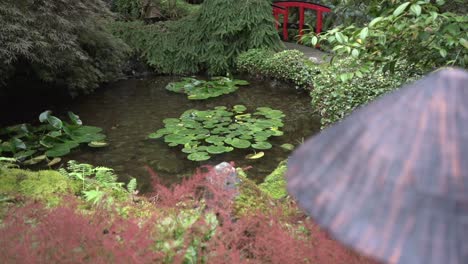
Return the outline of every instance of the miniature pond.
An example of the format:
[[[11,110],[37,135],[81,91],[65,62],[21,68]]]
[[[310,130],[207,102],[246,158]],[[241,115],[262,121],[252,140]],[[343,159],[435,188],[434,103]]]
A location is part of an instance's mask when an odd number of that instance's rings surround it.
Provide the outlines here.
[[[166,77],[156,76],[143,79],[134,79],[118,81],[103,88],[88,96],[82,96],[75,100],[66,104],[66,108],[62,106],[51,107],[56,116],[66,116],[68,110],[79,115],[84,124],[101,127],[106,135],[109,146],[98,149],[82,147],[66,156],[64,160],[73,159],[83,163],[114,168],[123,181],[135,176],[138,180],[143,192],[147,188],[150,177],[146,167],[153,169],[165,183],[174,182],[192,174],[202,164],[215,165],[223,161],[234,161],[238,167],[250,167],[248,174],[259,182],[274,169],[280,161],[286,159],[290,152],[280,147],[283,144],[288,143],[297,146],[302,140],[319,131],[320,126],[319,119],[312,113],[309,94],[305,91],[298,91],[294,87],[280,82],[255,80],[238,77],[249,81],[249,85],[240,87],[236,92],[205,100],[190,100],[184,95],[165,90],[167,83],[182,80],[178,77]],[[170,147],[162,139],[148,139],[148,135],[164,127],[163,120],[167,118],[178,118],[188,109],[206,110],[221,106],[231,108],[236,105],[243,105],[252,113],[259,107],[269,107],[282,111],[285,116],[283,120],[284,126],[280,128],[284,135],[271,137],[268,141],[273,147],[265,150],[256,150],[252,148],[236,149],[230,152],[212,156],[209,160],[200,162],[187,160],[187,154],[181,151],[181,146]],[[257,159],[245,159],[248,155],[256,152],[264,151],[264,157]],[[39,109],[38,114],[47,109]]]

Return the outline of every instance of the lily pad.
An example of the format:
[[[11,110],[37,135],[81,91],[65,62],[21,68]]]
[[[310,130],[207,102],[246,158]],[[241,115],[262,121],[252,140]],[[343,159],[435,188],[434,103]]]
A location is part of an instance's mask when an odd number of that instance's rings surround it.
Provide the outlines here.
[[[206,152],[196,152],[191,154],[186,157],[190,160],[195,161],[204,161],[210,159],[210,157],[208,153]]]
[[[57,164],[60,163],[61,159],[62,158],[58,158],[58,157],[53,159],[47,164],[49,167]]]
[[[260,149],[264,150],[272,148],[272,145],[270,143],[263,141],[261,142],[257,142],[254,144],[252,144],[252,147],[256,149]]]
[[[236,105],[234,106],[233,107],[234,112],[238,113],[242,113],[248,109],[243,105]]]
[[[221,145],[213,145],[206,148],[207,152],[209,152],[211,154],[220,154],[225,152],[229,152],[233,150],[233,148],[232,147],[228,147]]]
[[[280,146],[280,147],[285,150],[290,151],[292,151],[294,149],[294,145],[287,143],[283,144]]]
[[[99,148],[104,147],[110,145],[106,142],[98,141],[93,141],[89,143],[88,142],[88,146],[95,148]]]
[[[231,145],[236,148],[247,148],[252,144],[247,140],[246,140],[235,138],[231,138],[233,139],[226,139],[225,141],[226,143]]]
[[[256,153],[247,155],[246,158],[247,159],[258,159],[264,156],[265,155],[264,152],[258,152]]]

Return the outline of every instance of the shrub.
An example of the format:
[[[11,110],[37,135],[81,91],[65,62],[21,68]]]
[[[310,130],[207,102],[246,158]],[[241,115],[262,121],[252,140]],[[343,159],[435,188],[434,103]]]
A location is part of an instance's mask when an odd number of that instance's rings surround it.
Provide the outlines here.
[[[441,66],[452,65],[464,67],[468,66],[468,17],[451,13],[439,13],[437,5],[433,4],[428,0],[423,1],[409,1],[397,6],[393,6],[381,13],[363,28],[353,25],[346,27],[339,27],[318,36],[311,34],[305,36],[304,41],[314,45],[318,42],[325,42],[333,46],[333,50],[337,56],[344,57],[348,56],[356,58],[355,63],[356,68],[351,73],[359,72],[363,68],[371,64],[379,70],[394,72],[397,64],[406,71],[412,71],[416,70],[429,71]]]
[[[252,49],[240,55],[237,60],[237,67],[238,71],[250,73],[249,74],[266,76],[278,79],[292,82],[299,88],[305,88],[309,89],[313,86],[312,78],[315,73],[314,63],[306,58],[303,53],[297,50],[287,50],[276,53],[272,51],[263,49]]]
[[[103,27],[110,15],[104,3],[100,0],[87,1],[83,0],[71,0],[49,1],[44,0],[32,1],[23,1],[8,0],[0,2],[0,37],[2,45],[0,47],[0,85],[4,85],[9,79],[26,75],[31,79],[35,78],[48,84],[68,87],[69,94],[87,93],[96,88],[99,83],[111,80],[119,76],[122,64],[125,59],[128,49],[124,43],[107,32]]]
[[[142,52],[142,56],[150,66],[154,67],[158,73],[183,74],[196,73],[206,69],[209,74],[223,74],[230,71],[234,67],[235,58],[242,52],[252,48],[267,48],[278,49],[282,46],[274,26],[274,21],[269,1],[259,0],[247,0],[243,1],[225,0],[207,0],[202,4],[199,12],[176,21],[169,21],[159,25],[145,25],[141,22],[128,23],[124,22],[115,23],[112,27],[114,34],[120,37],[136,50]]]
[[[397,70],[394,74],[385,73],[380,69],[372,67],[367,69],[365,73],[357,75],[350,79],[344,82],[338,76],[349,71],[353,64],[348,60],[335,61],[333,64],[325,64],[316,69],[321,72],[313,76],[314,88],[311,92],[312,102],[313,108],[318,110],[321,116],[322,127],[329,125],[341,119],[358,107],[365,104],[383,94],[398,88],[402,85],[411,81],[420,76],[419,74]]]
[[[205,168],[191,178],[171,187],[161,185],[155,178],[154,192],[148,195],[153,203],[151,210],[147,208],[148,201],[142,197],[138,203],[127,205],[136,208],[131,217],[122,217],[119,208],[93,208],[96,210],[83,210],[82,201],[70,196],[58,207],[47,209],[40,203],[17,204],[10,207],[7,215],[1,219],[0,230],[0,257],[4,263],[179,263],[335,263],[369,263],[329,239],[289,200],[282,204],[278,201],[266,203],[265,211],[250,211],[241,216],[235,216],[233,209],[235,190],[226,187],[225,175],[216,173],[209,168]],[[144,204],[145,217],[136,218],[139,208]],[[0,210],[3,204],[0,200]]]
[[[161,16],[160,19],[163,20],[175,20],[194,13],[199,10],[198,5],[192,5],[188,3],[184,0],[114,0],[112,4],[112,10],[119,13],[128,19],[140,19],[145,18],[144,9],[145,11],[145,6],[150,5],[156,7],[159,12]]]

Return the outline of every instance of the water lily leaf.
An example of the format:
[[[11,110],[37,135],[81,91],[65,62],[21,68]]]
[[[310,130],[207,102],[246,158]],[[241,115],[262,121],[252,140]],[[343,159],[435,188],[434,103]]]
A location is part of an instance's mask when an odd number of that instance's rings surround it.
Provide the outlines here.
[[[248,81],[235,79],[234,81],[233,79],[233,84],[236,85],[243,85],[241,86],[245,85],[248,85],[249,83]]]
[[[249,140],[253,138],[251,135],[245,134],[239,137],[241,139]]]
[[[172,142],[168,144],[168,146],[173,147],[178,146],[176,145],[180,145],[179,144]]]
[[[233,110],[237,113],[242,113],[248,109],[243,105],[235,105],[234,107],[233,105]]]
[[[68,114],[69,117],[72,122],[72,124],[77,125],[82,125],[82,122],[78,115],[74,114],[74,113],[69,111]]]
[[[223,141],[227,138],[224,137],[213,135],[208,137],[204,140],[208,143],[217,144],[215,143],[225,142]]]
[[[258,159],[264,156],[264,152],[257,152],[259,153],[250,154],[246,156],[246,159]]]
[[[208,153],[206,152],[196,152],[191,154],[186,157],[190,160],[195,161],[204,161],[210,159],[210,157]]]
[[[88,144],[89,147],[98,148],[104,147],[110,145],[106,142],[98,141],[93,141],[89,143]]]
[[[270,135],[275,136],[280,136],[284,135],[284,132],[277,130],[269,130],[273,133]]]
[[[176,118],[167,118],[163,120],[163,123],[166,124],[176,124],[180,123],[180,119]]]
[[[249,141],[241,139],[235,138],[231,139],[226,139],[225,141],[226,143],[231,145],[236,148],[247,148],[251,145]]]
[[[280,147],[284,149],[285,150],[286,150],[290,151],[294,149],[294,145],[287,143],[283,144],[280,146]]]
[[[201,150],[197,147],[184,147],[182,150],[182,152],[189,154],[192,153],[198,152]]]
[[[233,148],[231,147],[226,147],[222,145],[214,145],[207,147],[206,151],[212,154],[220,154],[225,152],[229,152],[233,150]]]
[[[272,145],[269,143],[265,141],[261,141],[263,142],[257,142],[254,144],[252,144],[252,147],[256,149],[261,149],[263,150],[272,148]]]
[[[148,138],[151,139],[157,139],[163,137],[165,134],[166,136],[166,133],[162,133],[156,132],[154,133],[152,133],[148,135]]]
[[[50,167],[59,163],[60,163],[61,159],[62,158],[58,158],[58,157],[53,159],[46,165]]]

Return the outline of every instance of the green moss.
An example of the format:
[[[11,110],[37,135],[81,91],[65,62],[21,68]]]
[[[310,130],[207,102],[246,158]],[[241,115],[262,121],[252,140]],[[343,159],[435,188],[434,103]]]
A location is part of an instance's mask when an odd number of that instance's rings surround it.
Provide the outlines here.
[[[50,206],[57,205],[60,201],[62,196],[66,194],[74,194],[77,190],[79,188],[77,183],[67,178],[67,177],[56,171],[49,170],[37,171],[37,172],[19,169],[8,169],[0,171],[0,193],[13,195],[18,194],[35,199],[43,201]]]
[[[259,185],[259,189],[275,199],[279,199],[287,196],[286,183],[284,176],[287,169],[287,161],[282,161],[274,171],[269,175],[265,179],[263,183]]]
[[[250,213],[254,213],[258,211],[267,212],[271,206],[270,202],[271,198],[259,189],[259,188],[254,182],[247,178],[245,172],[238,168],[237,170],[239,177],[241,180],[239,187],[240,194],[236,198],[234,208],[235,215],[240,216],[245,215]]]

